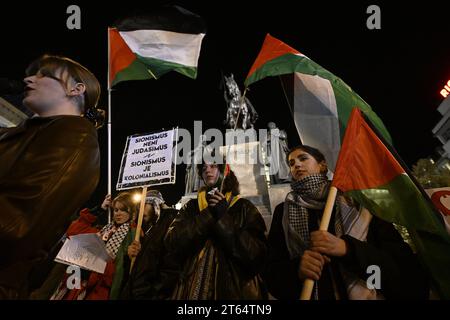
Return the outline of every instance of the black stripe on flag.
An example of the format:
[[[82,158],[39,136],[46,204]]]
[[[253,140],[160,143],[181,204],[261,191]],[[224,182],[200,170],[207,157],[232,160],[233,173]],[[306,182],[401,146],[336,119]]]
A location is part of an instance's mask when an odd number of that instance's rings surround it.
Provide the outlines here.
[[[206,33],[206,25],[203,19],[198,15],[178,6],[172,5],[170,6],[163,6],[144,14],[130,16],[117,21],[114,25],[119,31],[150,30],[159,30],[190,34]]]

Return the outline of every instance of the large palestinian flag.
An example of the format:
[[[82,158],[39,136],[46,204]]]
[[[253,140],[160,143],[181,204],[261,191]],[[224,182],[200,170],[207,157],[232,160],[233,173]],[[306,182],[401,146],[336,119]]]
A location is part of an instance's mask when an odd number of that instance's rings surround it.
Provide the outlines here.
[[[131,80],[157,79],[166,73],[173,70],[194,79],[197,75],[197,68],[201,45],[206,30],[205,25],[201,17],[177,6],[166,6],[147,15],[127,18],[116,23],[114,28],[109,28],[109,79],[111,87],[122,81]]]
[[[395,223],[407,227],[419,255],[428,270],[441,297],[450,300],[450,236],[447,232],[441,216],[433,207],[426,194],[421,192],[402,166],[364,119],[359,109],[354,108],[351,115],[340,152],[332,184],[334,186],[359,202],[373,214],[386,221]]]
[[[282,80],[285,85],[286,93],[298,132],[303,143],[320,149],[326,157],[330,170],[334,170],[335,165],[349,116],[353,107],[358,106],[370,119],[387,140],[391,143],[391,138],[380,118],[373,112],[371,108],[362,98],[340,79],[298,51],[277,39],[267,34],[260,52],[249,72],[245,81],[246,87],[268,76],[279,76],[284,75]]]

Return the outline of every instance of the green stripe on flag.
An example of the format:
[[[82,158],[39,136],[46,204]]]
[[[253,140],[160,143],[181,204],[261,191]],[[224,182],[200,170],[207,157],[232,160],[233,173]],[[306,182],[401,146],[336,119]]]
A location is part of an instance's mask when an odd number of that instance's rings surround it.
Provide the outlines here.
[[[338,113],[341,136],[342,141],[348,120],[352,109],[357,106],[362,110],[388,142],[392,145],[392,138],[379,117],[374,113],[369,105],[341,79],[319,65],[307,57],[293,54],[286,54],[271,60],[267,61],[264,65],[259,68],[246,80],[245,85],[247,86],[268,76],[275,76],[289,74],[296,72],[320,77],[329,80],[332,86],[335,95]]]
[[[450,245],[437,235],[413,229],[407,229],[418,253],[419,260],[426,266],[432,281],[434,287],[436,288],[437,292],[442,299],[450,300]],[[416,279],[411,279],[412,283]]]
[[[188,77],[195,79],[197,75],[197,67],[189,66],[153,58],[145,57],[137,55],[138,60],[142,62],[156,78],[158,78],[167,73],[171,71],[175,71]]]
[[[197,67],[191,67],[175,63],[160,60],[151,58],[147,58],[137,55],[137,59],[134,61],[126,68],[117,73],[112,83],[112,87],[113,86],[122,81],[135,80],[158,79],[163,75],[171,71],[175,71],[188,77],[195,79],[197,75]]]
[[[150,79],[154,78],[148,71],[147,67],[140,61],[138,60],[134,60],[128,67],[118,72],[112,82],[111,86],[113,86],[122,81],[135,80],[143,80]]]
[[[450,237],[447,233],[442,222],[432,209],[413,182],[405,173],[397,176],[387,184],[370,189],[358,190],[353,190],[346,193],[353,198],[374,214],[386,221],[398,224],[408,228],[413,228],[433,233],[447,239],[450,246]]]
[[[350,191],[346,193],[357,201],[375,215],[383,220],[401,225],[407,228],[418,254],[418,256],[427,269],[440,296],[445,299],[450,299],[450,236],[447,232],[444,225],[441,220],[433,210],[409,177],[405,173],[396,177],[388,184],[372,189]],[[416,279],[411,279],[412,283]]]

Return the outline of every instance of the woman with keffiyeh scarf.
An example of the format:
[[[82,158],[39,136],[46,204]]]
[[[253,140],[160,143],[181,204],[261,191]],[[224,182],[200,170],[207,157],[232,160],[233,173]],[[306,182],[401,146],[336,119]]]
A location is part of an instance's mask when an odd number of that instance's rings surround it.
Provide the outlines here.
[[[299,299],[303,282],[307,278],[315,280],[312,299],[319,300],[349,299],[354,300],[377,299],[426,299],[429,293],[427,276],[410,248],[403,240],[392,224],[383,221],[338,192],[328,231],[318,231],[319,224],[324,208],[330,185],[326,175],[327,167],[323,154],[317,149],[307,146],[300,146],[291,150],[287,158],[293,180],[292,190],[286,197],[285,202],[277,206],[274,213],[268,238],[269,244],[269,256],[263,275],[271,294],[278,299]],[[380,268],[381,284],[380,288],[370,289],[365,280],[373,273],[367,273],[367,267],[374,265]]]
[[[107,195],[102,205],[91,210],[87,209],[83,209],[80,213],[80,217],[70,225],[66,233],[68,237],[79,234],[90,233],[97,233],[101,239],[105,242],[106,250],[112,258],[107,264],[104,274],[93,272],[82,272],[84,280],[81,284],[81,289],[76,289],[68,290],[66,286],[66,275],[51,299],[60,300],[101,300],[114,299],[118,298],[123,283],[124,273],[128,271],[123,269],[125,260],[127,257],[127,249],[133,240],[135,231],[133,222],[136,216],[137,207],[132,198],[132,194],[128,192],[121,193],[111,201],[110,195]],[[93,226],[100,214],[105,213],[109,206],[113,211],[113,221],[100,229]]]

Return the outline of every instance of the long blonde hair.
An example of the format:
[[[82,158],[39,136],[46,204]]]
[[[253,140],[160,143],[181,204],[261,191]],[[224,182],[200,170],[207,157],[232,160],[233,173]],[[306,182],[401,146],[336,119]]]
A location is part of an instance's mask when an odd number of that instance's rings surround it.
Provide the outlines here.
[[[112,203],[112,207],[113,209],[115,205],[118,201],[119,202],[124,206],[125,206],[126,210],[130,215],[130,222],[135,220],[137,215],[137,206],[134,202],[132,193],[128,192],[121,192],[123,193],[119,193],[113,200]]]

